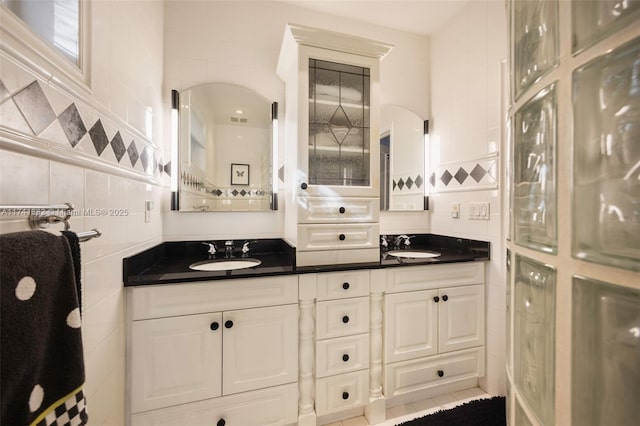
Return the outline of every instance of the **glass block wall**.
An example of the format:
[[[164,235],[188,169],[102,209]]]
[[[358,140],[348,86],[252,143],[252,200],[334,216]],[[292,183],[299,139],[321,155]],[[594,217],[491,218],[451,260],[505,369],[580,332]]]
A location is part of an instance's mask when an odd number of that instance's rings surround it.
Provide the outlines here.
[[[529,0],[510,0],[507,7],[510,20],[510,62],[511,102],[507,126],[509,130],[507,195],[510,217],[507,221],[507,335],[508,423],[512,425],[572,425],[637,424],[640,414],[640,311],[640,2]]]

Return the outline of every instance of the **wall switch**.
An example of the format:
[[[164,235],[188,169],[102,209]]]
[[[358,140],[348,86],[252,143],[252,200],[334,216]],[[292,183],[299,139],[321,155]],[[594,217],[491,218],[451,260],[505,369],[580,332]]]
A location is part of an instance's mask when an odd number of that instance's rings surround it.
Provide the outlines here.
[[[151,212],[153,209],[153,201],[149,200],[146,200],[145,203],[145,223],[149,223],[151,219]]]
[[[489,202],[476,202],[474,203],[470,203],[469,208],[469,219],[474,220],[489,220]]]
[[[459,219],[460,217],[460,203],[452,203],[451,206],[450,215],[451,213],[451,218],[455,219]]]

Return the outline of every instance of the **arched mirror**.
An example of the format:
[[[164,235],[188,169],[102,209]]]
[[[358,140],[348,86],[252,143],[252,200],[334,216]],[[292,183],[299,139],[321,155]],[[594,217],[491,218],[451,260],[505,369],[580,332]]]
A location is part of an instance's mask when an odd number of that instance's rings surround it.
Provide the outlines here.
[[[237,85],[218,83],[206,83],[179,92],[178,172],[176,185],[179,191],[178,210],[182,212],[229,211],[268,211],[274,208],[272,185],[272,159],[273,153],[272,140],[274,121],[277,111],[272,103],[254,91]],[[173,103],[177,100],[174,93]]]
[[[381,105],[380,118],[380,211],[419,211],[427,209],[426,193],[427,179],[425,165],[427,151],[425,135],[427,131],[425,123],[418,115],[407,109],[398,106],[388,105]]]

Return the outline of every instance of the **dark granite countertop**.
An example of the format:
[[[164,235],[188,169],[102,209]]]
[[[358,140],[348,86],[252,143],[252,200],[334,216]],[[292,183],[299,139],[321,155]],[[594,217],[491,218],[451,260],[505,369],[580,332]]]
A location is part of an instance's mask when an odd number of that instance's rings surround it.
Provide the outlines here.
[[[490,246],[488,242],[427,234],[420,234],[411,237],[410,251],[420,250],[438,252],[440,256],[432,258],[402,259],[382,253],[380,261],[376,262],[336,265],[295,267],[295,249],[282,239],[265,239],[255,240],[251,243],[248,257],[260,260],[261,264],[255,267],[225,271],[195,271],[188,268],[190,264],[208,259],[207,246],[200,241],[174,242],[163,243],[123,260],[123,278],[125,286],[204,281],[224,279],[243,278],[323,272],[408,266],[477,261],[485,261],[490,259]],[[245,240],[235,240],[234,258],[243,259],[240,249]],[[224,241],[215,241],[219,251],[215,259],[224,260]],[[394,241],[396,235],[387,236],[388,241]]]

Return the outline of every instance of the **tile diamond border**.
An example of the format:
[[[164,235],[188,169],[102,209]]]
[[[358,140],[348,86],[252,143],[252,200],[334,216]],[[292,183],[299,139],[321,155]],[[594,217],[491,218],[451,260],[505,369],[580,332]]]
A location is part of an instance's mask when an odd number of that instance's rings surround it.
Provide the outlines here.
[[[437,166],[429,178],[430,192],[436,193],[441,192],[461,191],[487,189],[494,189],[498,188],[499,181],[498,172],[498,154],[496,153],[480,159],[445,164]]]

